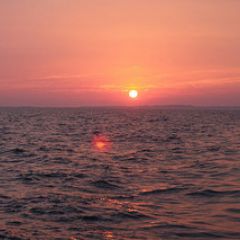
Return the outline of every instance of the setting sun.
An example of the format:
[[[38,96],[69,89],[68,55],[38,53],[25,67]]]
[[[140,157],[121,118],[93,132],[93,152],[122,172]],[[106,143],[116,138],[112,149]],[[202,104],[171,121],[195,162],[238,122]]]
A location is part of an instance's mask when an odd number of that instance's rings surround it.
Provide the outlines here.
[[[129,93],[129,97],[133,99],[137,98],[138,96],[138,91],[136,90],[130,90]]]

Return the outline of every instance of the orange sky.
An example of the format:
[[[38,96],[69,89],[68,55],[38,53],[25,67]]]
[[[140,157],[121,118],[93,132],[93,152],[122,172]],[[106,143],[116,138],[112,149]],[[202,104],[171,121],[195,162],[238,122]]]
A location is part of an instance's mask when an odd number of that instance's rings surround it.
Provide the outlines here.
[[[0,106],[71,106],[94,105],[130,105],[134,104],[145,105],[185,104],[202,105],[240,105],[240,0],[203,0],[199,1],[187,0],[93,0],[89,1],[81,0],[1,0],[0,8]],[[127,90],[136,87],[141,93],[139,99],[133,103],[128,97]]]

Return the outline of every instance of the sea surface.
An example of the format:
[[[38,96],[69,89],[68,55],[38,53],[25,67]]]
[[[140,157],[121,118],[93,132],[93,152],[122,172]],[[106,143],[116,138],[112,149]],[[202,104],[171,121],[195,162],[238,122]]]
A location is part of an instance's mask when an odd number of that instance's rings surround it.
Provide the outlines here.
[[[139,108],[78,108],[74,109],[20,108],[0,108],[0,240],[83,240],[87,239],[112,240],[148,239],[153,240],[177,240],[240,239],[240,108],[234,108]]]

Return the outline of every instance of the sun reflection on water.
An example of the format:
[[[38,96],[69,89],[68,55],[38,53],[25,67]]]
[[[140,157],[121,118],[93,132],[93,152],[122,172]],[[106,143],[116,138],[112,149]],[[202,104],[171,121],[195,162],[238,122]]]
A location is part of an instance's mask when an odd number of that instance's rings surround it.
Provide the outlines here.
[[[107,231],[103,233],[104,239],[106,240],[110,240],[115,239],[112,237],[114,237],[112,232],[111,231]]]
[[[110,150],[111,148],[111,142],[107,136],[98,134],[99,135],[94,136],[92,142],[93,147],[95,151],[104,152],[106,152]]]

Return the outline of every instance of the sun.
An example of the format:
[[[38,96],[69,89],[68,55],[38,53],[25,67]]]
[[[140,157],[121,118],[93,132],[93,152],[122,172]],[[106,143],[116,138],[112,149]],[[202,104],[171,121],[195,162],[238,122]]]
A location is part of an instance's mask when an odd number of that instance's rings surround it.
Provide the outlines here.
[[[129,97],[133,99],[136,99],[138,96],[138,91],[136,90],[130,90],[129,93]]]

